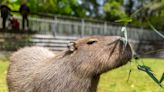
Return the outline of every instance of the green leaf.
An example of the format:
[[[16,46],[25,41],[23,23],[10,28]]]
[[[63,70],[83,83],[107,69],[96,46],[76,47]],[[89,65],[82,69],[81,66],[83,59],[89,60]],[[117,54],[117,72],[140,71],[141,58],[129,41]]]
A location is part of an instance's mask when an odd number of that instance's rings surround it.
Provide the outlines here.
[[[164,74],[159,82],[159,80],[158,80],[153,73],[153,72],[149,66],[143,65],[138,65],[137,67],[138,69],[143,71],[147,73],[151,78],[152,79],[162,88],[163,88],[160,81],[162,81],[163,79]]]

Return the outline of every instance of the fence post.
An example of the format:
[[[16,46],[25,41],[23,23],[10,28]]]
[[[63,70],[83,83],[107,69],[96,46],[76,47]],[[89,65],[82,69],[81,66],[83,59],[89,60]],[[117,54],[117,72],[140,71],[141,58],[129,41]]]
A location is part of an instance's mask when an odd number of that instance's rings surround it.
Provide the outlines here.
[[[81,32],[80,36],[83,37],[84,35],[84,31],[85,23],[84,19],[81,19],[81,23],[82,25],[81,30],[80,34]]]
[[[58,21],[56,16],[54,16],[54,22],[51,24],[53,24],[52,27],[52,32],[53,36],[56,36],[57,26],[57,21]]]
[[[104,30],[103,34],[104,36],[107,32],[107,22],[105,20],[104,25]]]

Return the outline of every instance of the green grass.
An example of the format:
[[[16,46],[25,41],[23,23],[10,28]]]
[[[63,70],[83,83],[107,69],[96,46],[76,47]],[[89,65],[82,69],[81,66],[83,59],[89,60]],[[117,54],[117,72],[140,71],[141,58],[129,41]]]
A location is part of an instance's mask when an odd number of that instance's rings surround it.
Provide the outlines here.
[[[106,73],[101,76],[100,83],[98,87],[98,92],[164,92],[164,89],[160,88],[145,72],[141,71],[138,70],[135,63],[133,61],[133,63],[125,65],[125,66],[119,68],[112,71]],[[151,67],[158,79],[160,79],[161,76],[164,72],[164,59],[144,59],[143,62],[150,67]],[[132,69],[132,70],[129,81],[127,83],[128,75],[130,69]],[[164,87],[164,80],[162,84]]]
[[[8,60],[4,58],[1,58],[0,61],[0,92],[7,92],[6,79],[7,68],[9,64]]]
[[[136,65],[133,61],[130,66],[130,64],[128,64],[124,66],[114,70],[106,73],[101,76],[100,82],[98,88],[98,92],[164,92],[164,89],[160,88],[147,74],[141,71],[137,70]],[[146,65],[150,66],[155,73],[158,79],[159,79],[164,71],[164,59],[145,59],[143,60]],[[5,78],[6,76],[6,70],[8,66],[9,62],[5,59],[0,59],[0,92],[8,92],[7,89]],[[128,73],[131,68],[132,70],[131,75],[129,81],[127,82],[128,77]],[[164,82],[162,84],[164,87]]]

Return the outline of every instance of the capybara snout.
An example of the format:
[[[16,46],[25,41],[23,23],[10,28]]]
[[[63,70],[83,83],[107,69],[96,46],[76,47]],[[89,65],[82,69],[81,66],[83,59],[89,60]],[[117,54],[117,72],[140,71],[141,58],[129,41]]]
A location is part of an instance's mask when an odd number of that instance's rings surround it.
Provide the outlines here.
[[[117,56],[117,60],[116,61],[118,62],[115,63],[115,67],[117,67],[121,66],[125,64],[129,61],[130,61],[130,60],[132,57],[132,49],[129,42],[125,40],[126,39],[118,36],[116,38],[115,36],[115,41],[112,42],[116,45],[112,48],[112,49],[117,51],[118,49],[118,53],[116,54]],[[118,48],[117,46],[118,44]]]
[[[119,66],[120,66],[127,63],[129,61],[131,61],[129,60],[133,57],[132,54],[133,56],[132,49],[129,42],[127,42],[123,39],[121,38],[119,41],[119,55],[118,53],[119,57],[120,58],[118,58],[120,62],[119,61]]]

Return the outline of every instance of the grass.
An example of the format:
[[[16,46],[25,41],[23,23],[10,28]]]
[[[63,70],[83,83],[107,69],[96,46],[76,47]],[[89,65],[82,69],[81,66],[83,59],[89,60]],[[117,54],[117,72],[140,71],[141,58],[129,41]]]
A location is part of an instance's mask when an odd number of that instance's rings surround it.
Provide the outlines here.
[[[164,92],[164,89],[160,88],[145,72],[141,71],[138,70],[135,63],[133,61],[133,63],[125,65],[125,66],[119,68],[112,71],[106,73],[101,76],[100,83],[98,87],[98,92]],[[147,66],[151,67],[158,79],[160,79],[161,76],[164,72],[164,59],[143,59],[143,61]],[[127,83],[128,75],[130,69],[132,69],[132,70],[129,81]],[[162,84],[164,87],[164,80]]]
[[[0,92],[8,92],[7,89],[6,82],[6,78],[7,68],[9,64],[8,60],[4,58],[1,58],[0,61]]]
[[[98,88],[98,92],[164,92],[164,89],[160,88],[147,74],[141,71],[137,70],[136,65],[133,61],[130,66],[130,64],[128,64],[124,66],[109,72],[102,74]],[[164,71],[164,59],[143,59],[144,63],[152,68],[152,69],[155,73],[158,79],[159,79]],[[9,62],[8,63],[7,59],[0,59],[0,92],[8,92],[7,89],[5,78],[6,76],[6,70],[8,66]],[[131,75],[129,81],[127,82],[128,77],[128,73],[131,68],[132,70]],[[164,82],[162,84],[164,87]]]

